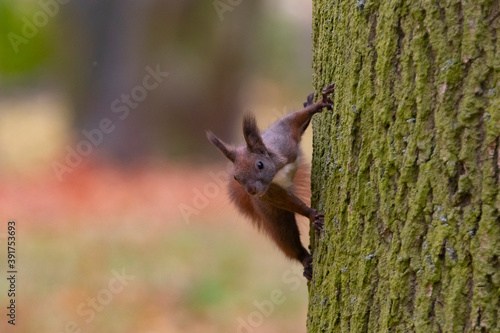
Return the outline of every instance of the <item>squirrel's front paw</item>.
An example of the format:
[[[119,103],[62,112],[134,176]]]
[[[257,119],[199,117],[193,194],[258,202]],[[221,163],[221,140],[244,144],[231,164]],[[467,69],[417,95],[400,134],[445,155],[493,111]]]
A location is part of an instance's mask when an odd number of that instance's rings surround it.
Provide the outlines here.
[[[310,93],[312,94],[308,95],[306,102],[303,103],[304,108],[308,106],[313,104],[314,94],[315,93]]]
[[[312,266],[308,266],[310,267],[305,267],[303,272],[303,276],[308,280],[311,280],[312,278]]]
[[[312,278],[312,258],[313,257],[309,256],[303,260],[302,263],[304,267],[303,276],[306,277],[307,280],[311,280]]]
[[[309,217],[311,223],[315,228],[316,230],[321,231],[323,230],[324,222],[324,214],[320,214],[317,210],[313,209]]]
[[[322,100],[321,100],[323,107],[325,107],[329,110],[333,110],[333,102],[329,96],[330,94],[334,93],[335,89],[335,85],[336,84],[332,83],[322,90]]]
[[[314,221],[312,223],[316,230],[321,231],[323,230],[324,224],[324,215],[322,214],[316,214]]]

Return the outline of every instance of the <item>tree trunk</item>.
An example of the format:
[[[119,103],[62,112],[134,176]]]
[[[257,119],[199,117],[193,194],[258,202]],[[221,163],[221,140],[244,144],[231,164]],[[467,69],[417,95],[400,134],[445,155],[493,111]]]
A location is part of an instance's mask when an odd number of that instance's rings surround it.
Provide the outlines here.
[[[314,257],[307,327],[310,332],[500,332],[500,201],[499,192],[500,76],[499,1],[383,1],[378,4],[371,1],[337,1],[315,0],[313,9],[314,83],[317,92],[332,81],[336,83],[334,113],[324,112],[314,119],[314,149],[312,173],[313,205],[325,213],[325,231],[321,234],[310,234]]]

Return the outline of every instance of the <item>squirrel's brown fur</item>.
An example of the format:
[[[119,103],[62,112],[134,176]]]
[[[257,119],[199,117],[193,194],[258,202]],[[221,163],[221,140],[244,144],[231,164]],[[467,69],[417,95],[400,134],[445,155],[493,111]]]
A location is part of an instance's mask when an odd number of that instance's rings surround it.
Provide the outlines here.
[[[287,257],[299,260],[304,267],[304,276],[311,280],[312,274],[311,256],[301,243],[299,231],[295,217],[295,213],[308,217],[315,229],[322,230],[323,224],[323,215],[307,205],[299,197],[303,197],[303,184],[308,184],[309,175],[308,168],[300,159],[300,145],[301,137],[310,122],[312,116],[316,113],[321,112],[323,108],[332,109],[333,103],[329,96],[334,90],[333,84],[323,90],[322,99],[312,104],[312,93],[308,98],[303,110],[294,112],[280,119],[261,135],[253,115],[248,115],[244,118],[243,129],[246,145],[239,147],[228,145],[218,138],[212,132],[207,132],[208,139],[233,163],[233,178],[229,180],[228,189],[231,200],[239,209],[242,213],[249,217],[255,226],[268,234]]]

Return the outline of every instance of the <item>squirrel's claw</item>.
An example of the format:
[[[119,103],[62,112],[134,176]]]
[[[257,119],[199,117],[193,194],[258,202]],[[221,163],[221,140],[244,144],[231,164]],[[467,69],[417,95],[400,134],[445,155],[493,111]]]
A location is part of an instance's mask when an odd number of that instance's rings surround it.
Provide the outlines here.
[[[321,231],[323,230],[324,224],[324,215],[322,214],[316,214],[315,219],[312,223],[316,230]]]
[[[311,280],[312,278],[312,266],[308,267],[305,267],[303,272],[303,276],[308,280]]]
[[[333,83],[329,85],[322,90],[323,97],[325,97],[325,94],[328,95],[334,92],[335,90],[335,83]]]
[[[319,103],[319,106],[322,108],[326,108],[328,110],[332,111],[333,109],[333,103]]]
[[[312,94],[308,95],[306,102],[303,103],[304,108],[308,106],[313,104],[314,94],[315,93],[310,93]]]
[[[322,108],[326,108],[328,110],[333,110],[333,102],[329,95],[335,92],[335,84],[333,83],[325,87],[322,91],[322,99],[318,100],[316,103],[317,106],[322,109]],[[303,106],[306,106],[305,102]]]
[[[302,263],[304,267],[304,269],[303,276],[307,278],[305,279],[311,280],[312,278],[312,257],[310,256],[308,256]]]
[[[316,230],[321,231],[323,230],[324,222],[324,214],[318,213],[318,211],[314,209],[310,212],[309,218],[312,225],[313,226],[314,226]]]
[[[333,102],[331,98],[328,96],[333,93],[334,93],[335,89],[335,85],[336,84],[332,83],[322,90],[322,102],[327,109],[329,110],[333,110]]]

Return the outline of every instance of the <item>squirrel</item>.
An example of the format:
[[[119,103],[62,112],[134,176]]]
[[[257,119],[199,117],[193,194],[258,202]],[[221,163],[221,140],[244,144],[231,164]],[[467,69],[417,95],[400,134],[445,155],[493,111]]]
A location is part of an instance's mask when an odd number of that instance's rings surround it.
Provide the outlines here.
[[[238,147],[229,145],[214,135],[211,131],[207,131],[207,138],[233,163],[232,176],[228,183],[228,191],[231,200],[243,214],[250,218],[253,223],[269,235],[287,257],[298,260],[304,267],[304,275],[309,281],[312,277],[312,258],[310,254],[301,243],[299,231],[295,217],[295,212],[308,218],[317,231],[322,231],[324,223],[324,215],[319,213],[316,209],[309,207],[295,195],[295,185],[300,181],[299,177],[310,177],[303,172],[304,166],[299,163],[301,137],[308,126],[313,115],[320,112],[325,108],[333,111],[333,102],[328,95],[334,92],[335,85],[331,84],[322,90],[322,98],[313,104],[313,93],[308,96],[303,109],[289,114],[277,121],[261,134],[257,126],[254,115],[250,114],[245,115],[243,122],[243,132],[246,145]]]

